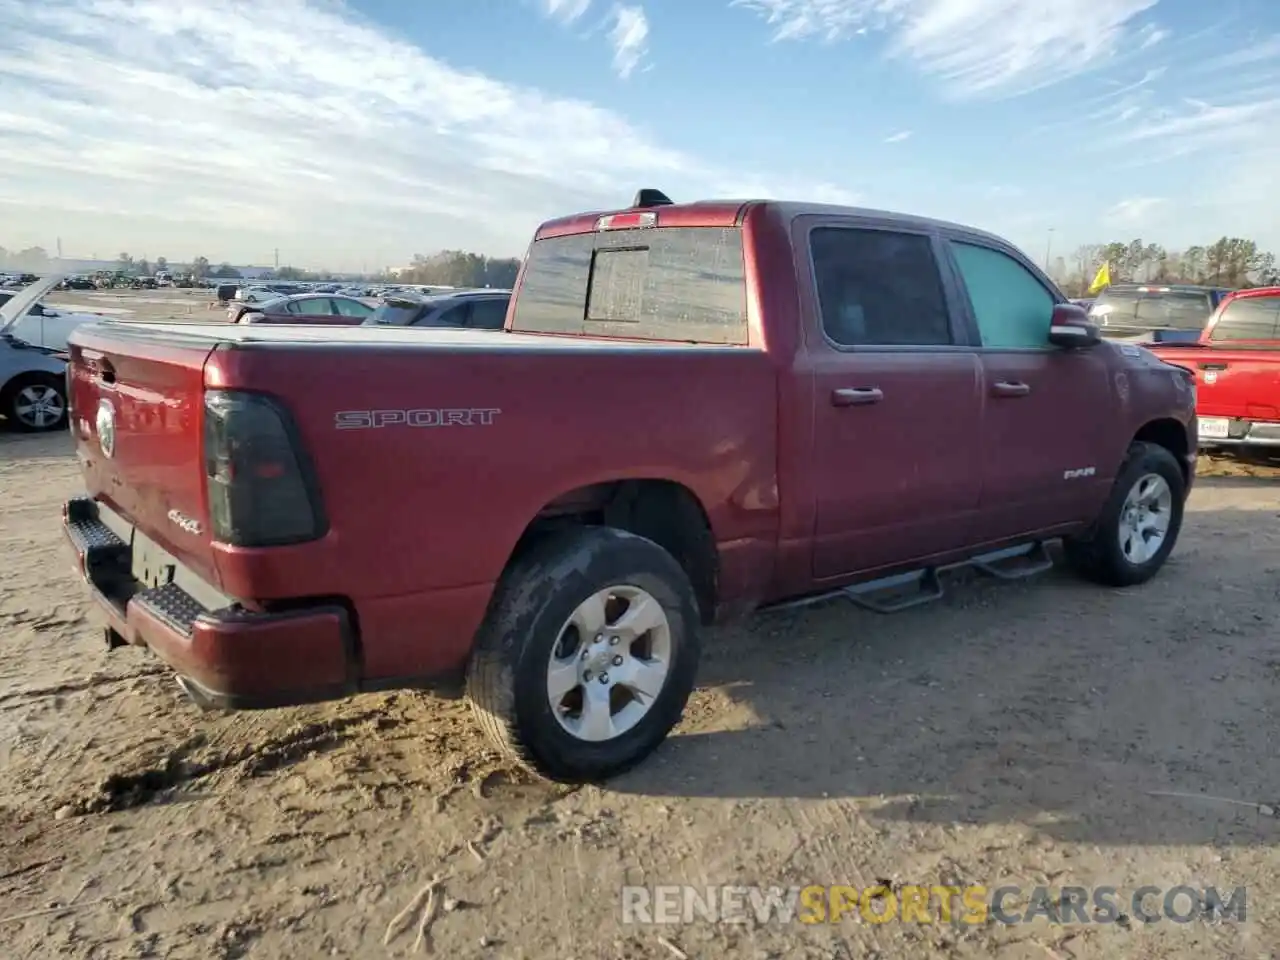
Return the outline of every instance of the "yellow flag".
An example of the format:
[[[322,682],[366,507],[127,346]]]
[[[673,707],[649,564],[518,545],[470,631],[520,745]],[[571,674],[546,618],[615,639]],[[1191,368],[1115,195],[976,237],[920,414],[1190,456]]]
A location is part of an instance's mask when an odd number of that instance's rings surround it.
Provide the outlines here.
[[[1088,290],[1089,294],[1095,294],[1111,284],[1109,262],[1104,262],[1098,270],[1093,281]]]

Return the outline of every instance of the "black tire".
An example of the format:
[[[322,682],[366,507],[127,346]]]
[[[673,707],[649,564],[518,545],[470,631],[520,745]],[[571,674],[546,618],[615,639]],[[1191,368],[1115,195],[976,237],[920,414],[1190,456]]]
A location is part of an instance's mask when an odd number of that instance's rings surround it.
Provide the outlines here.
[[[598,782],[631,768],[647,757],[664,739],[680,718],[694,685],[700,649],[699,624],[693,590],[683,569],[669,553],[650,540],[610,527],[581,527],[550,535],[517,560],[503,577],[480,633],[467,673],[468,693],[477,722],[500,751],[544,778],[565,782]],[[667,618],[672,646],[666,681],[647,713],[630,730],[608,741],[590,742],[576,737],[561,726],[547,694],[547,666],[569,617],[588,598],[607,587],[624,585],[642,588],[660,604]]]
[[[48,432],[65,429],[68,422],[66,387],[65,380],[52,374],[40,373],[27,373],[15,377],[6,384],[0,394],[0,410],[4,415],[11,429],[25,433]],[[18,414],[18,404],[24,390],[32,386],[53,388],[62,404],[62,413],[56,420],[46,425],[40,426],[23,421]]]
[[[1084,578],[1107,586],[1124,587],[1145,583],[1159,571],[1175,546],[1183,520],[1186,484],[1180,465],[1172,453],[1163,447],[1148,442],[1136,442],[1131,445],[1106,502],[1088,534],[1064,542],[1064,553],[1070,565]],[[1125,556],[1120,543],[1120,526],[1126,498],[1136,483],[1149,474],[1159,475],[1167,483],[1171,492],[1170,522],[1163,543],[1154,555],[1142,563],[1133,563]]]

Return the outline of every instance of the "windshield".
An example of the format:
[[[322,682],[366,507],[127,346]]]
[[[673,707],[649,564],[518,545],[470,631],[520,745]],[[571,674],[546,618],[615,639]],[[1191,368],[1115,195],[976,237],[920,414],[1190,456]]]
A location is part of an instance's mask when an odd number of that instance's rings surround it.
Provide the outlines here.
[[[1213,304],[1207,291],[1135,290],[1106,290],[1097,298],[1090,311],[1093,316],[1105,318],[1107,327],[1132,327],[1147,330],[1173,330],[1198,331],[1204,328],[1213,311]]]

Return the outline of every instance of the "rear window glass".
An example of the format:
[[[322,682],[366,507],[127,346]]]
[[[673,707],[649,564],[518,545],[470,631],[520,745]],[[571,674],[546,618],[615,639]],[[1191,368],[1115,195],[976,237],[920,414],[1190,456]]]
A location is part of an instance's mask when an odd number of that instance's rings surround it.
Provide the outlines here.
[[[1213,311],[1213,304],[1208,292],[1186,291],[1107,291],[1099,295],[1090,312],[1106,314],[1111,324],[1133,321],[1135,325],[1148,329],[1203,330]]]
[[[1242,298],[1231,301],[1224,308],[1210,336],[1212,341],[1280,340],[1280,297],[1268,296]]]
[[[404,301],[387,301],[377,307],[366,322],[379,324],[396,325],[407,325],[416,317],[422,308],[420,304]]]
[[[542,239],[533,244],[516,302],[512,330],[740,345],[748,342],[742,237],[739,228],[659,228],[623,230]]]

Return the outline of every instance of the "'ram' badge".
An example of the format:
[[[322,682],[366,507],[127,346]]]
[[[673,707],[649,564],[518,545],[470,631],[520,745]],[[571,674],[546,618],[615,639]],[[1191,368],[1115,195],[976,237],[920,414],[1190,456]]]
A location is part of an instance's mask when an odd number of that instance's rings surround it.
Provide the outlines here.
[[[107,400],[101,400],[98,407],[95,424],[101,450],[105,458],[111,458],[114,454],[116,436],[115,413],[112,404]]]

